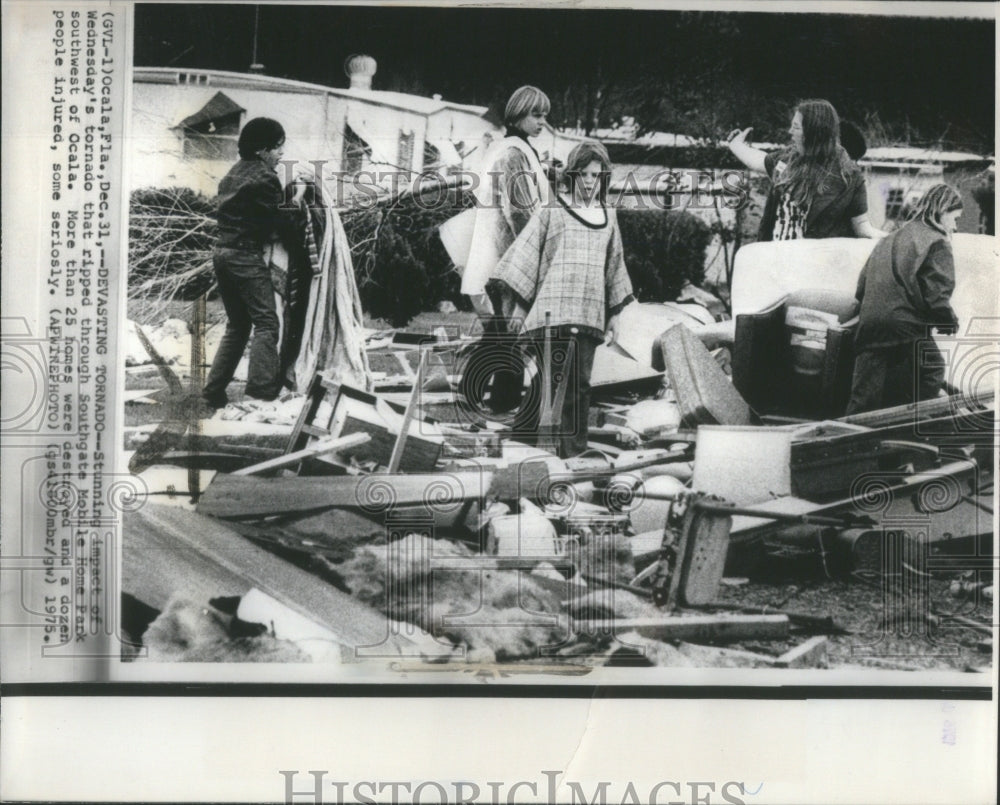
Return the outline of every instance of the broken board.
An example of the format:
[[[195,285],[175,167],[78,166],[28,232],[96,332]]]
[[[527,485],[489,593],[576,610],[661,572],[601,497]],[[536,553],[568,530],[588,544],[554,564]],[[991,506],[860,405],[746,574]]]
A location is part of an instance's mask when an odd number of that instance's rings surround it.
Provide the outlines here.
[[[405,635],[391,633],[385,616],[309,573],[256,546],[221,523],[178,507],[147,504],[137,511],[124,514],[124,523],[122,591],[153,608],[163,610],[172,596],[181,595],[205,606],[211,598],[246,595],[253,588],[261,590],[296,612],[333,632],[345,648],[352,649],[364,646],[379,646],[388,654],[402,654],[412,643]]]
[[[286,452],[292,453],[307,449],[317,441],[357,433],[365,433],[370,437],[368,443],[340,452],[340,459],[329,456],[317,456],[311,460],[349,470],[344,459],[351,457],[360,462],[372,461],[381,466],[388,466],[398,434],[403,424],[403,417],[377,396],[361,390],[335,383],[319,373],[310,386],[305,404],[291,435]],[[399,470],[403,472],[425,472],[434,469],[442,449],[444,438],[436,424],[428,420],[419,420],[411,423],[399,462]]]
[[[456,519],[466,502],[483,500],[493,480],[493,473],[471,470],[462,472],[406,475],[373,474],[362,476],[265,478],[218,473],[202,495],[197,508],[199,513],[225,519],[254,519],[271,516],[301,514],[332,508],[356,509],[370,515],[380,517],[393,510],[420,507],[441,515],[443,519]]]
[[[751,640],[786,639],[789,634],[789,619],[783,615],[739,615],[725,616],[708,615],[704,616],[677,616],[619,619],[612,621],[616,635],[634,631],[645,637],[667,641],[685,640],[719,642]],[[573,627],[576,632],[589,634],[608,629],[606,621],[587,621],[573,620]]]

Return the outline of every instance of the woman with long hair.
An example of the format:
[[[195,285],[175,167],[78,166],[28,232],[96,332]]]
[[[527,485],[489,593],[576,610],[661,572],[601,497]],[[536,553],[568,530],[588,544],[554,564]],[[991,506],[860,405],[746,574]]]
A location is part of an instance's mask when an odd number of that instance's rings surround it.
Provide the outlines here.
[[[558,414],[557,449],[561,457],[575,456],[587,448],[590,378],[596,349],[603,339],[612,341],[620,312],[633,298],[631,284],[624,261],[622,242],[614,210],[605,205],[611,166],[607,151],[602,144],[587,141],[576,146],[568,156],[564,172],[565,190],[557,195],[557,203],[542,206],[501,259],[494,272],[506,314],[512,321],[522,322],[523,334],[537,354],[542,355],[546,324],[558,347],[552,350],[551,388],[542,392],[553,398],[559,378],[568,378],[564,402]],[[567,360],[569,343],[573,344],[572,357]]]
[[[752,129],[736,130],[730,134],[728,145],[733,154],[750,169],[767,174],[772,184],[760,225],[758,240],[781,240],[805,238],[852,237],[880,237],[885,235],[869,223],[865,180],[860,170],[840,142],[841,121],[834,107],[827,100],[813,99],[800,102],[794,110],[789,131],[791,145],[771,154],[750,146],[746,141]]]
[[[859,322],[855,342],[856,358],[848,414],[938,397],[945,384],[943,360],[931,337],[931,330],[954,333],[958,323],[950,302],[955,285],[955,270],[951,239],[963,206],[960,194],[947,184],[939,184],[930,188],[916,205],[908,222],[876,245],[859,277],[856,296],[860,303]]]

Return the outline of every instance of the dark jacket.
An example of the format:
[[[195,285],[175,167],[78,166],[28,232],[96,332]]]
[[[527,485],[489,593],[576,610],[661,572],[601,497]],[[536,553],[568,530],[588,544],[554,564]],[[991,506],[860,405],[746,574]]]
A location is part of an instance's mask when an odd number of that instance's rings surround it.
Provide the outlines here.
[[[859,350],[890,346],[911,342],[928,335],[930,327],[953,329],[957,326],[957,318],[949,302],[955,285],[955,270],[951,243],[944,233],[920,221],[911,221],[876,245],[860,275],[855,297],[861,302],[855,347]]]
[[[284,240],[295,237],[295,208],[282,209],[284,199],[281,184],[276,174],[257,158],[242,159],[234,165],[220,183],[217,201],[217,247],[259,250],[276,234]]]

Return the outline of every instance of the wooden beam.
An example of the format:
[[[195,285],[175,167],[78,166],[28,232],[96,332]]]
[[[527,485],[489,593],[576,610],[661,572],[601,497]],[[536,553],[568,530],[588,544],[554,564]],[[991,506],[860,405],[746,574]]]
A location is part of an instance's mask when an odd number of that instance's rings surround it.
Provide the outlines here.
[[[387,469],[390,474],[398,472],[409,429],[417,407],[429,354],[429,350],[421,350],[419,361],[409,400],[407,404],[399,432],[393,447]]]
[[[232,475],[243,476],[258,475],[265,472],[297,463],[305,459],[319,456],[367,443],[371,438],[369,434],[359,432],[331,439],[321,439],[306,448],[290,453],[235,471]]]
[[[200,513],[225,519],[251,519],[275,515],[302,513],[337,507],[356,509],[381,515],[396,507],[423,505],[428,509],[459,510],[463,501],[482,500],[486,495],[492,481],[492,473],[472,470],[452,473],[405,474],[389,475],[380,473],[363,476],[268,478],[219,473],[203,493],[197,509]]]
[[[124,514],[122,591],[152,607],[162,610],[173,595],[183,595],[205,606],[209,599],[222,596],[242,596],[255,587],[303,616],[332,631],[347,649],[364,646],[381,645],[387,654],[399,654],[414,644],[403,635],[391,632],[387,617],[311,574],[256,546],[218,521],[178,507],[147,504],[137,511]]]
[[[789,633],[789,619],[782,615],[757,616],[753,615],[707,616],[618,619],[614,621],[615,632],[619,634],[629,631],[635,631],[645,637],[662,640],[682,640],[720,642],[750,640],[785,639]],[[588,633],[595,633],[606,628],[603,622],[573,621],[574,631]]]
[[[828,639],[824,636],[818,635],[810,638],[777,658],[773,663],[775,667],[784,668],[817,667],[826,660],[827,653]]]

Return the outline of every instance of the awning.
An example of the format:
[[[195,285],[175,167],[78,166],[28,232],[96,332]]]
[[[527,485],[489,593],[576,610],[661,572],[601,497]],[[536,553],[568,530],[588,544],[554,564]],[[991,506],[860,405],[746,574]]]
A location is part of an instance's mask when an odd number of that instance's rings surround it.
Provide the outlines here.
[[[369,158],[372,164],[395,165],[397,161],[398,143],[400,134],[399,130],[382,133],[369,125],[362,117],[361,110],[353,112],[349,111],[347,117],[347,124],[365,143],[371,150]]]
[[[246,110],[220,91],[215,94],[199,111],[183,120],[173,128],[197,129],[206,124],[232,116],[243,114]]]

